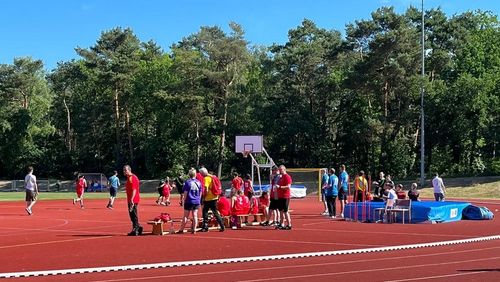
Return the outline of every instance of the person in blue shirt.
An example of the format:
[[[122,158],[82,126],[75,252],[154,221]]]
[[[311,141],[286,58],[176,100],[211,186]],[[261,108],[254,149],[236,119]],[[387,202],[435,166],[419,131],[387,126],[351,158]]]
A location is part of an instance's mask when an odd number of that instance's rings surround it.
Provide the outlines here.
[[[324,204],[324,212],[320,215],[328,215],[328,208],[325,195],[325,192],[328,184],[329,176],[327,173],[327,169],[325,168],[320,171],[322,171],[321,188],[321,200]]]
[[[340,202],[340,215],[343,219],[344,215],[344,208],[348,201],[348,194],[349,180],[349,176],[346,170],[346,167],[343,163],[340,167],[339,184],[339,191],[338,198]]]
[[[110,195],[108,203],[107,208],[112,209],[113,209],[114,200],[115,200],[117,193],[118,190],[120,185],[120,181],[118,177],[117,178],[118,173],[115,169],[114,173],[108,180],[109,191]]]
[[[325,192],[325,196],[326,196],[329,215],[332,218],[336,218],[336,198],[338,195],[338,178],[335,174],[335,170],[331,167],[329,170],[329,178],[327,187]]]

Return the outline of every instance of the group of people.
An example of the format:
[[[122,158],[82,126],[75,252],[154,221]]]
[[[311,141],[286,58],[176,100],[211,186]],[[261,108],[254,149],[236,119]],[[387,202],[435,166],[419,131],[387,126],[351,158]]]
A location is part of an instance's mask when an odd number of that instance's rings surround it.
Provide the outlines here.
[[[340,217],[343,218],[344,216],[344,208],[348,201],[349,176],[346,170],[345,165],[341,165],[340,168],[339,177],[335,173],[335,168],[326,169],[322,169],[321,192],[322,201],[324,204],[325,210],[321,215],[327,215],[331,218],[337,218],[336,209],[336,198],[338,197],[340,204]]]

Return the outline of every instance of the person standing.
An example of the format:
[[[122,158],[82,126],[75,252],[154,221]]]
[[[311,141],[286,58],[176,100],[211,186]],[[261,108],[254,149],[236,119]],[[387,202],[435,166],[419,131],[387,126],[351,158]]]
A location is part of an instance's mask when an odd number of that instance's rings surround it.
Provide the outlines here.
[[[340,167],[339,184],[339,193],[338,197],[340,202],[340,215],[343,219],[344,215],[344,210],[345,206],[347,203],[349,184],[349,176],[346,170],[346,167],[343,163]]]
[[[192,226],[191,230],[192,234],[195,234],[198,221],[198,210],[200,206],[201,202],[201,198],[203,193],[202,186],[201,182],[196,178],[196,169],[191,168],[188,173],[189,179],[185,181],[182,187],[184,203],[180,206],[184,206],[184,214],[181,225],[179,229],[176,233],[184,234],[184,229],[187,222],[190,214],[192,214]]]
[[[278,209],[281,213],[281,224],[276,226],[277,229],[286,230],[291,230],[292,226],[291,219],[289,211],[289,207],[291,195],[291,191],[292,179],[290,175],[286,172],[286,168],[284,165],[280,165],[279,170],[281,177],[277,185],[278,195]],[[287,225],[283,225],[286,220]]]
[[[356,177],[354,181],[355,193],[354,197],[356,202],[364,202],[366,197],[366,190],[368,186],[367,180],[366,180],[364,171],[361,170],[358,175],[358,177]]]
[[[117,177],[118,173],[116,170],[112,173],[114,174],[108,179],[108,183],[110,196],[108,203],[107,208],[112,209],[113,209],[113,205],[117,194],[118,188],[119,190],[120,182],[118,176]]]
[[[262,225],[263,226],[267,226],[275,224],[278,224],[279,219],[278,204],[278,192],[277,187],[276,189],[278,183],[281,178],[278,167],[277,166],[273,166],[271,170],[272,172],[270,182],[271,180],[271,185],[269,193],[270,193],[270,196],[269,211],[267,215],[266,220]],[[271,222],[270,219],[272,216],[273,220]]]
[[[325,194],[327,186],[328,186],[329,175],[327,173],[327,169],[323,168],[325,169],[321,169],[322,174],[321,183],[321,201],[323,202],[324,206],[324,212],[320,214],[322,215],[328,215],[328,205],[327,203]]]
[[[142,235],[143,227],[139,224],[138,213],[138,207],[140,200],[140,183],[138,177],[132,173],[131,168],[128,164],[123,167],[123,172],[127,179],[126,184],[126,190],[129,216],[132,223],[132,231],[127,236],[135,236]]]
[[[84,175],[80,174],[77,179],[76,182],[76,190],[77,198],[73,199],[73,205],[77,204],[76,203],[76,202],[80,202],[80,208],[83,209],[84,209],[84,203],[83,199],[84,191],[85,191],[87,187],[87,183],[85,179]]]
[[[231,193],[235,195],[238,190],[240,190],[243,185],[243,179],[239,176],[238,172],[233,172],[233,178],[231,182]]]
[[[36,176],[33,174],[33,170],[34,170],[32,166],[29,166],[27,175],[26,175],[24,180],[25,196],[26,206],[25,211],[29,214],[27,215],[32,215],[32,209],[36,202],[39,193]]]
[[[225,227],[223,221],[217,209],[217,202],[220,196],[221,195],[215,195],[212,191],[213,182],[212,175],[208,173],[207,168],[203,167],[199,169],[202,176],[203,176],[204,186],[203,207],[202,212],[203,220],[203,224],[201,232],[208,232],[208,224],[209,220],[208,215],[208,211],[211,210],[213,215],[216,219],[219,225],[219,231],[224,233]]]
[[[338,178],[335,174],[335,170],[331,167],[329,170],[329,176],[328,183],[325,194],[327,203],[329,216],[334,219],[335,217],[336,219],[336,198],[338,195]]]
[[[250,174],[246,174],[243,183],[243,187],[244,195],[250,198],[250,192],[254,193],[253,192],[253,185],[252,181],[251,176]]]
[[[386,181],[384,172],[380,171],[382,172],[379,172],[379,178],[377,182],[375,183],[374,196],[374,201],[383,201],[384,199],[383,195],[384,197],[385,185]]]
[[[438,172],[437,174],[436,172],[435,177],[432,181],[432,183],[434,191],[434,196],[436,201],[444,201],[445,199],[446,189],[444,184],[442,178],[440,178]]]

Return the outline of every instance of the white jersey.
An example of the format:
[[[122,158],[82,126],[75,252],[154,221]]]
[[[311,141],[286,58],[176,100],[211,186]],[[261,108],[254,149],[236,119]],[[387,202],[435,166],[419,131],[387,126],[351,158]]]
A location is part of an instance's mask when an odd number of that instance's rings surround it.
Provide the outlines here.
[[[437,176],[432,180],[433,190],[434,188],[434,193],[444,193],[443,186],[444,188],[444,184],[442,178],[441,178]]]
[[[24,181],[26,190],[34,191],[35,190],[36,182],[36,176],[30,173],[26,175]]]

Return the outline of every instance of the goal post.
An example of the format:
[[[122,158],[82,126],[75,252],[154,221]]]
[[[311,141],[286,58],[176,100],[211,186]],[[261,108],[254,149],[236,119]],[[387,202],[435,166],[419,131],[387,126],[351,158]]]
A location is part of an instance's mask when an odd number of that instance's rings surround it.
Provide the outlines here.
[[[321,186],[322,170],[325,168],[287,168],[286,171],[292,174],[293,184],[297,184],[306,186],[309,192],[316,191],[318,192],[318,200],[321,201]]]

